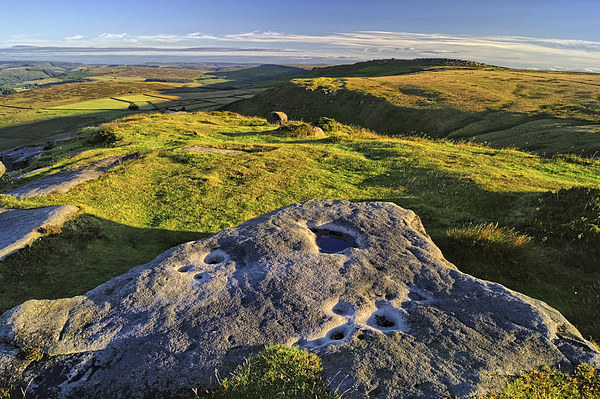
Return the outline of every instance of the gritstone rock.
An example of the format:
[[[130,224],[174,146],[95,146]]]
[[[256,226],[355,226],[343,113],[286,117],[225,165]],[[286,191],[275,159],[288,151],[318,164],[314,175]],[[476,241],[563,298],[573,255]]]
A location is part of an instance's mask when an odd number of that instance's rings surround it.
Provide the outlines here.
[[[87,181],[97,179],[108,170],[128,160],[137,158],[139,154],[131,154],[122,156],[112,156],[99,160],[78,168],[63,170],[53,174],[45,176],[39,179],[7,192],[5,194],[21,199],[53,194],[65,193],[77,186]]]
[[[28,146],[0,153],[0,161],[3,162],[8,172],[15,171],[27,167],[31,162],[44,153],[44,146]]]
[[[191,388],[208,389],[216,386],[215,370],[225,377],[247,356],[270,343],[293,344],[316,352],[322,359],[328,383],[351,398],[433,398],[449,396],[466,397],[501,388],[510,376],[545,364],[570,371],[580,361],[600,366],[600,354],[565,318],[544,303],[462,273],[444,259],[413,212],[389,203],[351,203],[342,201],[316,200],[292,205],[248,221],[235,228],[226,229],[206,239],[173,248],[152,261],[106,283],[84,295],[68,299],[29,301],[5,313],[0,320],[0,374],[19,376],[30,383],[31,397],[90,398],[132,398],[189,396]]]
[[[0,260],[12,253],[28,245],[47,231],[60,227],[66,221],[72,218],[80,210],[76,207],[71,205],[62,205],[31,209],[4,209],[0,208]]]

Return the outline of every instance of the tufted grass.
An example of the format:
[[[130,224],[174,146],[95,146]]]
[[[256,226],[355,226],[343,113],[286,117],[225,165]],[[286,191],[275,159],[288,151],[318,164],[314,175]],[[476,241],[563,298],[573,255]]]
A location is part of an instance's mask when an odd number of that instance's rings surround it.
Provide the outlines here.
[[[526,373],[517,378],[513,381],[499,394],[492,394],[486,397],[486,399],[595,399],[600,397],[600,372],[585,363],[577,366],[573,375],[546,367]]]
[[[330,392],[322,376],[322,366],[320,360],[315,354],[296,348],[291,348],[280,345],[270,345],[260,352],[250,356],[230,377],[224,379],[217,390],[210,395],[211,398],[226,399],[244,398],[251,399],[272,399],[284,397],[301,399],[308,398],[337,399],[342,397]]]

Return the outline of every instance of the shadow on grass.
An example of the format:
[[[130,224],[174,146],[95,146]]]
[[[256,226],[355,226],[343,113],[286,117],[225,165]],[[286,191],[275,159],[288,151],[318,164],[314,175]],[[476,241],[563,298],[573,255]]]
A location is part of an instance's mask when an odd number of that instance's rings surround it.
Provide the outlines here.
[[[180,110],[184,108],[188,111],[202,111],[221,107],[229,102],[240,100],[240,95],[243,91],[238,89],[232,90],[218,90],[224,95],[219,97],[217,101],[211,101],[210,96],[215,90],[207,90],[200,88],[174,88],[159,90],[163,95],[183,95],[181,99],[166,101],[155,104],[153,109],[134,111],[125,109],[105,110],[100,111],[94,110],[83,114],[80,110],[53,110],[54,114],[61,112],[67,116],[51,116],[44,120],[0,127],[0,152],[24,146],[41,145],[56,139],[75,135],[81,128],[97,125],[138,113],[161,112],[168,110]],[[26,112],[39,113],[47,112],[41,109],[27,109]],[[193,94],[199,98],[187,98],[184,93]],[[206,99],[201,98],[203,93],[207,95]],[[137,103],[140,107],[147,104]]]
[[[473,140],[500,148],[507,147],[515,147],[540,154],[573,153],[589,156],[600,151],[595,128],[596,124],[590,121],[571,118],[559,118],[541,110],[537,113],[528,114],[490,108],[484,111],[465,111],[446,105],[441,101],[424,104],[420,107],[404,107],[396,105],[383,98],[355,90],[339,90],[335,92],[320,90],[309,90],[291,83],[287,83],[281,86],[256,95],[252,99],[236,101],[220,108],[250,116],[264,116],[275,109],[285,112],[290,119],[303,120],[310,123],[324,116],[332,118],[343,123],[364,127],[385,135],[424,136],[435,138],[448,138],[456,140]]]
[[[197,240],[207,237],[208,233],[132,227],[84,214],[63,226],[61,233],[41,238],[22,250],[0,261],[0,313],[5,311],[30,299],[53,299],[80,295],[115,277],[124,273],[132,268],[149,262],[163,252],[181,243]]]

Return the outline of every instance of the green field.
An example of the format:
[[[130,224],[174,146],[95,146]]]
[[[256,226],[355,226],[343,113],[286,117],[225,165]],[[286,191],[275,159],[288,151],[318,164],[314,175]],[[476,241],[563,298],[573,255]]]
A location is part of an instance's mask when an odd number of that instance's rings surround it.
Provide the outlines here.
[[[67,73],[60,76],[71,79],[84,77],[94,79],[90,82],[68,83],[21,91],[10,95],[0,96],[0,151],[28,145],[43,144],[54,139],[71,136],[84,127],[110,121],[137,112],[145,112],[170,109],[177,110],[184,108],[189,111],[202,110],[212,110],[242,99],[246,99],[264,90],[251,88],[227,90],[205,89],[203,85],[225,82],[201,71],[170,68],[112,67],[102,67]],[[190,78],[197,79],[196,83],[190,84],[155,82],[145,82],[145,80],[158,77],[167,78]],[[136,111],[127,110],[131,102],[140,108]],[[42,81],[57,81],[58,77]]]

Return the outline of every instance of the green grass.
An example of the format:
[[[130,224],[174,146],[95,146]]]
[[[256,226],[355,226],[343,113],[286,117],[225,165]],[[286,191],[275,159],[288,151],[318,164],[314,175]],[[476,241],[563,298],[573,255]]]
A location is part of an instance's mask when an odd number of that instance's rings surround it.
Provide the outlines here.
[[[226,109],[248,115],[264,116],[276,108],[294,119],[302,119],[309,122],[323,116],[332,117],[342,122],[362,126],[387,135],[401,135],[424,136],[457,140],[472,140],[499,148],[516,147],[539,154],[573,153],[585,156],[596,156],[600,154],[599,134],[600,108],[597,101],[600,95],[600,79],[597,74],[536,72],[487,67],[440,67],[415,73],[384,76],[392,68],[386,63],[367,65],[373,70],[368,73],[358,63],[352,66],[342,66],[317,70],[267,91],[248,100],[231,104]]]
[[[600,372],[588,365],[582,364],[577,367],[573,375],[570,375],[557,370],[553,370],[547,367],[524,374],[512,382],[499,394],[493,394],[486,397],[488,399],[595,399],[600,397]]]
[[[226,81],[222,83],[215,82],[214,87],[238,87],[249,86],[272,81],[289,78],[306,72],[306,70],[301,68],[281,65],[269,65],[267,64],[254,67],[220,72],[210,72],[208,75],[218,79],[225,79]]]
[[[334,399],[342,396],[330,393],[322,376],[322,366],[320,360],[315,354],[295,348],[290,348],[279,345],[270,345],[260,352],[249,357],[233,374],[222,381],[220,388],[211,394],[211,398],[223,398],[272,399],[284,397],[302,399],[307,398]]]

